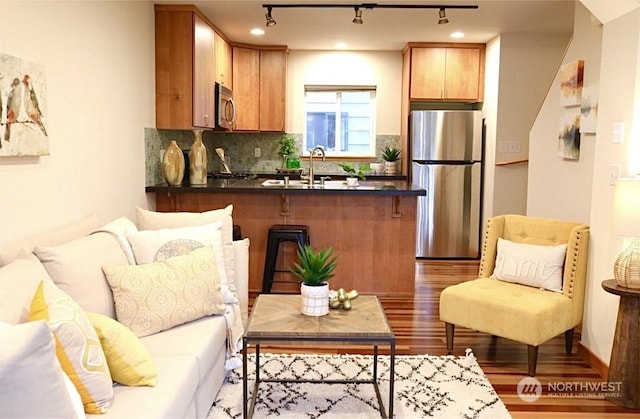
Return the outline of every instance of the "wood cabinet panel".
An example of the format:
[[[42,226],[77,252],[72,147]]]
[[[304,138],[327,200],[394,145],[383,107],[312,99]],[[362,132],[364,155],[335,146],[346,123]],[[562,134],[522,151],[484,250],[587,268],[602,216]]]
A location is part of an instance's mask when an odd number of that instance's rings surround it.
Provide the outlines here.
[[[255,49],[235,47],[233,49],[233,78],[234,82],[233,89],[234,100],[236,105],[236,121],[234,125],[234,130],[249,130],[258,131],[260,123],[260,102],[259,98],[260,90],[260,51]]]
[[[224,38],[216,33],[215,36],[215,80],[216,82],[229,88],[232,88],[233,83],[232,82],[233,77],[232,70],[232,55],[231,46],[226,42]]]
[[[243,131],[270,131],[283,132],[285,127],[286,61],[286,49],[264,49],[233,46],[233,81],[234,101],[236,102],[237,116],[234,130]]]
[[[194,22],[193,24],[194,36],[193,82],[193,127],[214,128],[215,119],[214,110],[214,31],[203,19],[194,14]]]
[[[478,99],[480,92],[479,88],[480,82],[480,49],[448,48],[446,55],[446,71],[444,87],[446,98],[458,100],[471,99]]]
[[[446,47],[410,47],[405,53],[411,55],[410,82],[409,92],[411,100],[439,100],[462,101],[482,101],[483,97],[484,71],[484,46],[476,44],[467,44],[466,46]]]
[[[272,224],[304,224],[308,226],[313,247],[333,247],[339,257],[335,278],[331,280],[331,288],[355,289],[364,294],[391,295],[411,295],[414,291],[415,267],[415,243],[416,197],[329,195],[300,195],[216,193],[180,193],[176,194],[156,193],[156,210],[161,211],[191,211],[200,212],[224,207],[229,204],[234,204],[233,217],[234,223],[240,225],[243,236],[250,238],[249,275],[249,290],[257,292],[261,290],[268,229]],[[273,290],[299,291],[298,285],[288,286],[276,283]],[[285,257],[283,267],[288,266],[295,260],[291,250]],[[394,204],[401,213],[401,217],[393,217]],[[288,208],[288,216],[281,215],[281,208]]]
[[[273,131],[282,132],[285,128],[286,61],[286,54],[282,51],[260,51],[260,131]]]
[[[194,127],[209,128],[214,127],[214,51],[214,30],[193,6],[155,5],[155,48],[156,70],[156,127],[164,129],[190,129]]]

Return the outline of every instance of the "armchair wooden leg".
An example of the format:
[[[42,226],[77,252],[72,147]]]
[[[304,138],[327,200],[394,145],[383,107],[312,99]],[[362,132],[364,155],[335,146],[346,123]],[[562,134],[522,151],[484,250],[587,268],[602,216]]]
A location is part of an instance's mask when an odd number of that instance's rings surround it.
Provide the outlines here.
[[[448,354],[452,354],[453,350],[453,341],[454,337],[455,325],[454,324],[445,322],[446,334],[446,345]]]
[[[572,352],[572,347],[574,335],[574,332],[575,328],[572,328],[572,329],[565,331],[565,350],[566,354],[571,354]]]
[[[528,372],[529,376],[534,377],[535,375],[537,362],[538,346],[536,346],[528,345]]]

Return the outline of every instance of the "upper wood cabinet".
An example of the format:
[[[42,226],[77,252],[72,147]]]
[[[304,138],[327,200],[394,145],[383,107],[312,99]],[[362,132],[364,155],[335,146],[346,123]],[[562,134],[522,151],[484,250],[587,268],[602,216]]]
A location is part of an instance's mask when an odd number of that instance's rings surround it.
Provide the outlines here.
[[[233,130],[246,131],[264,131],[283,132],[285,128],[286,63],[287,48],[283,46],[271,47],[246,46],[233,46],[233,92],[236,105],[236,122]]]
[[[168,129],[213,128],[215,123],[214,108],[214,45],[215,39],[213,27],[207,20],[194,6],[180,5],[155,5],[156,104],[156,128]]]
[[[230,45],[217,31],[215,34],[215,82],[232,89],[232,50]]]
[[[409,100],[430,100],[463,101],[474,102],[483,100],[484,76],[484,56],[485,48],[484,44],[461,44],[441,45],[417,44],[411,43],[405,49],[404,54],[409,54],[410,75]]]

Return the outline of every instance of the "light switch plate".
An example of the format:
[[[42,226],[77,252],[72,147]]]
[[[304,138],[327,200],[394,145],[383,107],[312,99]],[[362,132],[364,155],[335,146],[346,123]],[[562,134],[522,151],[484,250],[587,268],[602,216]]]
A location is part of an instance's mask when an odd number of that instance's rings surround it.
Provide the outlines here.
[[[612,143],[618,144],[622,144],[624,140],[624,122],[614,122],[613,126],[612,139]]]
[[[609,184],[613,186],[615,186],[617,182],[617,180],[620,175],[621,165],[619,164],[611,164],[609,167]]]

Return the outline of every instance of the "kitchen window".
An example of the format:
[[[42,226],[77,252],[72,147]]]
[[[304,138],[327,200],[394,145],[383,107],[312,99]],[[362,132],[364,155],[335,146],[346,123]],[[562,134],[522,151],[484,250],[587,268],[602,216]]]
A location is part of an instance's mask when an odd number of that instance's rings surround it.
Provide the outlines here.
[[[374,86],[351,86],[347,87],[329,86],[305,86],[305,124],[303,144],[304,154],[308,155],[308,150],[316,146],[322,146],[327,156],[348,157],[365,157],[375,156],[375,120],[376,90]]]

